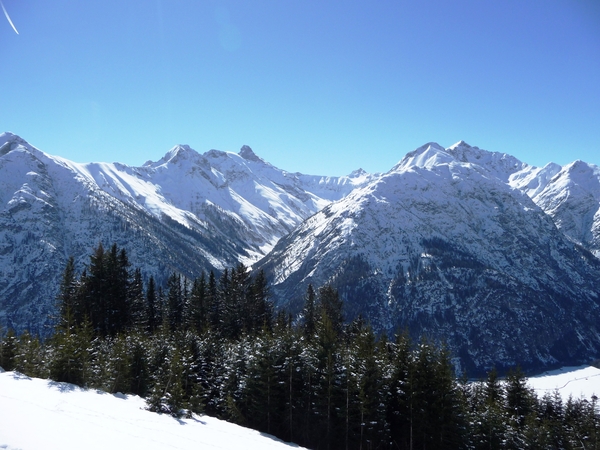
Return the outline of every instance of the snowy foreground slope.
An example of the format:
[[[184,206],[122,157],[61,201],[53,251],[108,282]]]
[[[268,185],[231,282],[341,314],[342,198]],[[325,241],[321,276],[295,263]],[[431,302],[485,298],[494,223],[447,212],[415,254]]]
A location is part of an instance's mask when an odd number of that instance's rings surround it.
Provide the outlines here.
[[[251,450],[300,448],[296,445],[284,443],[267,435],[207,416],[195,416],[191,419],[176,419],[144,410],[145,404],[141,397],[113,395],[93,390],[85,390],[73,385],[26,377],[16,372],[0,372],[0,449],[17,450],[52,450],[109,449],[113,450],[142,448],[146,450],[171,449],[179,450],[190,449],[244,449]],[[557,389],[565,401],[571,396],[589,398],[600,393],[600,369],[590,366],[567,367],[530,378],[528,383],[540,397]]]
[[[153,413],[145,410],[145,400],[135,396],[124,396],[107,394],[99,391],[82,389],[73,385],[46,380],[30,378],[15,372],[0,373],[0,449],[17,450],[108,450],[130,449],[159,450],[167,449],[182,450],[188,449],[257,450],[281,450],[300,447],[293,444],[287,444],[265,434],[207,416],[195,416],[191,419],[175,419],[170,416]]]

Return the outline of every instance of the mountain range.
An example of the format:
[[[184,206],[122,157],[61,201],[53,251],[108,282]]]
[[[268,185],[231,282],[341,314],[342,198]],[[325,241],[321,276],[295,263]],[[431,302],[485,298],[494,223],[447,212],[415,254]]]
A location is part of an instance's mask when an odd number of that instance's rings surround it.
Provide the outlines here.
[[[256,155],[247,145],[237,153],[211,150],[201,155],[186,145],[175,146],[160,160],[136,168],[117,163],[76,163],[44,153],[12,133],[0,134],[0,325],[47,334],[60,277],[68,256],[73,255],[81,271],[93,247],[102,242],[126,248],[133,265],[162,282],[172,270],[192,278],[207,270],[220,271],[239,262],[266,271],[275,303],[300,313],[307,286],[330,283],[340,291],[348,320],[361,313],[380,333],[405,329],[416,337],[423,334],[446,343],[456,357],[456,365],[471,372],[494,365],[509,366],[518,363],[531,368],[586,361],[600,355],[600,179],[600,167],[580,161],[562,167],[551,163],[540,169],[507,154],[487,151],[460,142],[446,149],[432,142],[407,154],[395,167],[383,174],[368,174],[360,169],[345,177],[304,175],[278,169]]]

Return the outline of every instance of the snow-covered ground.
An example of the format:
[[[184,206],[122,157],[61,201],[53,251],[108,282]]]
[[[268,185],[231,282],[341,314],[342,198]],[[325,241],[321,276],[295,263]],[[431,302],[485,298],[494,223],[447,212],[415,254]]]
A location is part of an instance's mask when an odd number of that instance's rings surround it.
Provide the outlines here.
[[[162,449],[247,449],[251,450],[300,448],[293,444],[287,444],[267,435],[207,416],[195,416],[191,419],[179,419],[146,411],[144,400],[136,396],[113,395],[94,390],[85,390],[73,385],[28,377],[15,372],[2,372],[0,376],[0,449],[15,450],[70,450],[93,449],[112,450],[141,448],[145,450]]]
[[[179,419],[146,411],[144,400],[136,396],[114,395],[94,390],[85,390],[73,385],[28,377],[16,372],[4,372],[0,371],[0,449],[13,450],[53,450],[108,449],[112,450],[142,448],[146,450],[161,449],[216,449],[281,450],[299,447],[258,432],[207,416],[195,416],[191,419]],[[545,393],[558,389],[565,400],[571,395],[575,398],[600,395],[600,369],[591,366],[564,367],[528,379],[529,384],[541,398]]]
[[[600,397],[600,369],[592,366],[580,366],[576,367],[566,367],[546,372],[537,376],[528,379],[528,383],[535,391],[539,398],[547,392],[551,394],[556,390],[560,392],[563,399],[567,400],[570,395],[575,399],[582,397],[589,399],[594,395]]]

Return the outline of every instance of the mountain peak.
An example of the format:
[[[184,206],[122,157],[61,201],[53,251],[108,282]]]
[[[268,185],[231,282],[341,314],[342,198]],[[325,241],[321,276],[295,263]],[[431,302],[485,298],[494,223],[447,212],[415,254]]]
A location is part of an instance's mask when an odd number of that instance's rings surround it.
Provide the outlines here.
[[[239,155],[243,158],[247,160],[258,162],[264,162],[263,160],[256,155],[253,151],[250,146],[246,145],[243,145],[239,151]]]
[[[0,156],[5,154],[12,150],[20,145],[26,147],[30,147],[29,143],[19,136],[10,132],[4,132],[0,134]]]
[[[349,174],[349,177],[354,178],[356,178],[367,174],[367,173],[364,169],[360,168],[353,171]]]
[[[391,170],[394,171],[399,169],[401,170],[405,170],[412,167],[429,168],[444,163],[448,163],[454,158],[447,152],[445,148],[434,142],[430,142],[409,153]]]
[[[160,164],[173,163],[177,163],[181,161],[186,160],[197,158],[199,156],[198,152],[197,152],[188,145],[182,144],[175,146],[165,154],[165,155],[159,162]]]

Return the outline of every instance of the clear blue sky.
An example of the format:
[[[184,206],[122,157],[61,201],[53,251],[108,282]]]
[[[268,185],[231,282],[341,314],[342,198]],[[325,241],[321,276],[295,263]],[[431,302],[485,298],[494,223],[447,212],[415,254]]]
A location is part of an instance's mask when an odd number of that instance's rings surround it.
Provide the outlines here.
[[[343,175],[359,167],[371,172],[388,170],[407,152],[431,140],[447,147],[461,139],[487,150],[507,152],[533,165],[543,165],[550,161],[565,164],[579,158],[600,165],[600,0],[378,0],[374,1],[300,0],[217,1],[179,0],[1,0],[20,34],[16,34],[5,17],[0,17],[0,131],[12,131],[48,153],[79,161],[117,161],[132,165],[158,159],[175,144],[189,144],[201,153],[213,148],[237,152],[244,143],[250,145],[258,155],[282,169],[312,174]]]

